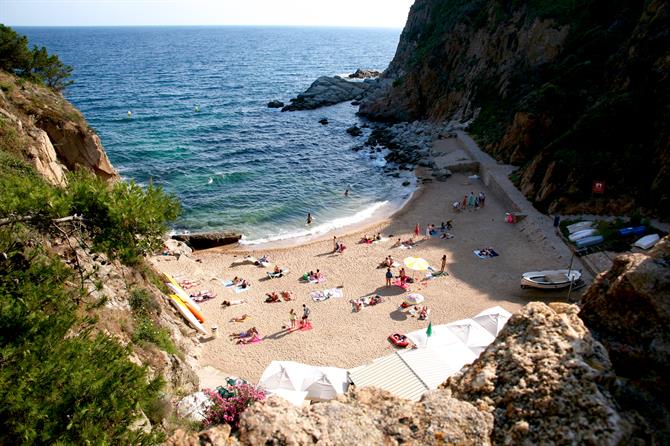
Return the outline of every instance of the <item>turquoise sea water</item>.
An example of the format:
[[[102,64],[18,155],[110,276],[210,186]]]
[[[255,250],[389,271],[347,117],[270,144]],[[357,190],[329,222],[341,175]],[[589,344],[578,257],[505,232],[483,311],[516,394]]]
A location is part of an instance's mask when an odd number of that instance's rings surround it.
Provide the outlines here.
[[[347,136],[344,129],[359,121],[354,115],[356,108],[347,103],[312,111],[283,113],[265,106],[270,99],[286,101],[308,87],[318,76],[351,73],[357,68],[385,69],[394,53],[401,30],[328,28],[188,27],[113,28],[16,28],[34,44],[43,45],[73,67],[75,83],[64,95],[82,111],[92,127],[98,132],[112,162],[123,177],[145,184],[152,180],[180,198],[184,212],[174,228],[178,231],[235,230],[244,233],[247,242],[291,237],[320,232],[361,220],[377,209],[396,205],[411,192],[399,184],[404,180],[382,175],[382,158],[371,159],[365,151],[353,152],[349,148],[363,140]],[[304,223],[309,211],[316,221],[308,230]],[[328,126],[317,123],[324,116],[329,120]],[[349,199],[342,194],[349,187]]]

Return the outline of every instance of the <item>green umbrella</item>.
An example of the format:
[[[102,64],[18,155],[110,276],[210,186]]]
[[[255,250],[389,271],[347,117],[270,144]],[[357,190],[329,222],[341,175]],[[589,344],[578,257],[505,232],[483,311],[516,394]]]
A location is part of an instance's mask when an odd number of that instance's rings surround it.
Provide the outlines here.
[[[426,335],[427,337],[431,337],[432,333],[432,321],[431,321],[426,331]]]

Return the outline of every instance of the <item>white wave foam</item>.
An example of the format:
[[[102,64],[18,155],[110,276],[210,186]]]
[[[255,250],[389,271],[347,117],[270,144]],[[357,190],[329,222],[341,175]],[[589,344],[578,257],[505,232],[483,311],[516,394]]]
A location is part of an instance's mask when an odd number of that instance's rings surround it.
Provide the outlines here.
[[[310,229],[303,229],[295,231],[282,233],[262,238],[251,240],[247,240],[243,237],[239,243],[243,245],[254,245],[300,238],[312,238],[320,236],[334,230],[360,223],[370,218],[385,206],[389,205],[390,201],[380,201],[373,204],[369,207],[358,212],[352,216],[339,218],[327,222],[316,226]]]

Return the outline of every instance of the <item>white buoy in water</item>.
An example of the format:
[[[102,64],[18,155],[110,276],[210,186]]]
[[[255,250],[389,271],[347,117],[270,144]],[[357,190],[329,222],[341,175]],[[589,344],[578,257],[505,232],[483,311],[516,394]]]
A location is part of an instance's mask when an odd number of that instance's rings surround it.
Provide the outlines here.
[[[194,109],[195,111],[196,112],[200,112],[200,109],[199,105],[196,105]]]
[[[127,113],[128,118],[131,118],[132,117],[132,113],[133,112],[129,111]]]

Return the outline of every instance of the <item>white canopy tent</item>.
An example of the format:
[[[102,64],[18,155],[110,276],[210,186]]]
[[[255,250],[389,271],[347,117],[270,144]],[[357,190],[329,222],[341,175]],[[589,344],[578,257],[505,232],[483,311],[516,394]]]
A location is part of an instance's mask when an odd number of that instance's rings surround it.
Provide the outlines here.
[[[305,392],[305,398],[316,400],[327,400],[335,398],[337,395],[345,393],[348,387],[348,376],[346,370],[333,367],[323,367],[311,366],[291,361],[272,361],[263,373],[258,385],[271,393],[275,393],[282,397],[282,392],[277,391]],[[292,399],[296,394],[291,394]]]
[[[447,329],[452,333],[467,347],[477,356],[486,349],[487,346],[496,338],[482,326],[473,319],[465,319],[446,324]]]
[[[473,319],[495,337],[497,336],[512,315],[512,314],[500,306],[496,306],[487,309],[481,312],[473,318]]]

